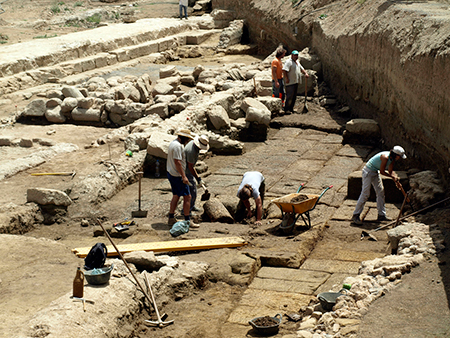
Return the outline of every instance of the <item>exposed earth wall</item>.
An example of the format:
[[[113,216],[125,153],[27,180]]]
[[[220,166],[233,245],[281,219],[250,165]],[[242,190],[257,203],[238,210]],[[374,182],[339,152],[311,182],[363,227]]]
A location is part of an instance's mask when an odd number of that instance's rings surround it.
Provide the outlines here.
[[[234,9],[238,18],[246,20],[251,40],[258,42],[261,50],[267,49],[271,51],[281,42],[290,50],[309,46],[322,59],[324,78],[342,101],[350,106],[355,116],[376,119],[380,125],[386,147],[396,144],[402,144],[410,155],[409,166],[416,165],[440,170],[443,176],[449,177],[450,155],[450,55],[450,7],[448,2],[391,2],[380,0],[370,1],[302,2],[296,6],[290,1],[213,0],[213,8]]]

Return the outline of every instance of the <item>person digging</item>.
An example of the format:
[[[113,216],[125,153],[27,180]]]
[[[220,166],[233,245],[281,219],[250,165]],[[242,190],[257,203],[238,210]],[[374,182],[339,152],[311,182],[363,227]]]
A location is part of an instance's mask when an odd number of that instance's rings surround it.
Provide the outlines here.
[[[256,171],[246,172],[244,175],[240,185],[238,191],[237,195],[246,208],[247,212],[247,218],[251,218],[253,214],[251,208],[249,200],[252,196],[255,200],[256,208],[256,220],[255,225],[261,225],[261,221],[263,213],[263,204],[265,189],[264,177],[261,173]]]
[[[406,155],[404,149],[400,146],[395,146],[389,151],[383,151],[373,156],[366,164],[362,171],[362,190],[357,202],[352,218],[352,223],[359,225],[363,224],[360,218],[361,211],[362,212],[370,194],[370,186],[373,186],[376,194],[376,198],[378,214],[377,222],[390,221],[390,219],[386,216],[385,199],[385,193],[384,188],[380,174],[392,178],[396,184],[399,180],[397,174],[393,171],[394,163],[402,159],[406,159]]]

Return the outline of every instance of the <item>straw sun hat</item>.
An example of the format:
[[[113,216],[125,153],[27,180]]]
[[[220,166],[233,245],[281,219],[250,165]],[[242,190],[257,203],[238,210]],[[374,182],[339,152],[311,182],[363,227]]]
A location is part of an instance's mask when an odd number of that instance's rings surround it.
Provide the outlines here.
[[[203,135],[196,135],[194,139],[194,143],[200,150],[200,151],[204,152],[208,151],[209,147],[209,140],[207,136]]]
[[[181,136],[189,138],[189,139],[193,139],[194,137],[190,131],[186,129],[181,129],[176,132],[177,137],[178,136]]]

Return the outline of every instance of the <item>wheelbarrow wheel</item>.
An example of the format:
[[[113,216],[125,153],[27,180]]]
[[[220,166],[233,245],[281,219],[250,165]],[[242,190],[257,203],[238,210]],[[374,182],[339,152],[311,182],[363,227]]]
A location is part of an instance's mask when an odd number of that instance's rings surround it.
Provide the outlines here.
[[[284,213],[282,221],[279,227],[285,235],[286,234],[291,234],[293,231],[295,227],[296,219],[294,213]]]

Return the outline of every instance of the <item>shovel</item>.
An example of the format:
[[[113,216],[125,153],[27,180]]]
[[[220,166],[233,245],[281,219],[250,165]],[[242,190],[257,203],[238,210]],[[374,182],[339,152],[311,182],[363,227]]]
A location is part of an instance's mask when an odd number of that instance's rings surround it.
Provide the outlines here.
[[[201,197],[201,201],[205,201],[209,200],[211,195],[203,182],[202,181],[201,185],[204,190],[204,192]]]
[[[403,187],[399,181],[396,181],[395,183],[397,188],[400,190],[405,197],[406,199],[406,203],[407,201],[410,207],[411,207],[412,211],[415,211],[410,199],[409,198]]]
[[[143,172],[137,172],[137,174],[139,177],[139,181],[138,186],[139,184],[138,201],[138,210],[136,211],[132,211],[132,217],[142,218],[146,218],[147,216],[148,211],[144,210],[141,210],[141,178],[143,174]]]
[[[302,113],[303,113],[303,114],[308,112],[307,99],[307,79],[305,76],[305,94],[304,105]]]

